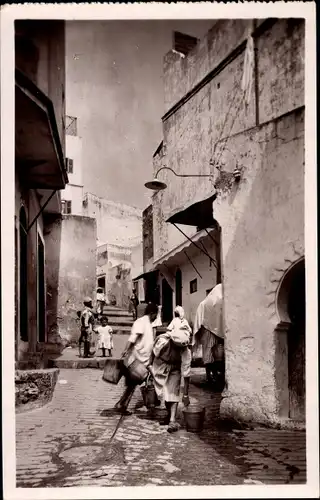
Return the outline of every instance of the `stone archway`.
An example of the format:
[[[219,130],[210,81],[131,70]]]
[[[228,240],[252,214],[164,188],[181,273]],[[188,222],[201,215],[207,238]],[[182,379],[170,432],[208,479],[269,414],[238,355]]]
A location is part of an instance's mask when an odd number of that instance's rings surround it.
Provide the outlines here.
[[[280,374],[287,368],[287,377],[282,380],[282,384],[279,387],[283,394],[283,399],[287,401],[285,414],[288,417],[295,420],[305,420],[305,262],[304,258],[301,258],[290,266],[283,276],[280,282],[276,299],[276,306],[278,315],[281,320],[276,330],[279,336],[283,336],[282,343],[282,348],[277,353],[282,362],[282,368],[279,358],[276,364],[278,368],[277,378],[281,380]]]

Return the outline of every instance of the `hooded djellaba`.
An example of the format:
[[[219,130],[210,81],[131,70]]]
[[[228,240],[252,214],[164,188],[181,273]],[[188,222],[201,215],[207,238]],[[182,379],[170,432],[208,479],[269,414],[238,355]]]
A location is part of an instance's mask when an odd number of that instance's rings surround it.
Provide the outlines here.
[[[176,419],[178,405],[180,397],[180,393],[181,377],[184,376],[184,384],[183,403],[188,406],[189,402],[188,392],[190,376],[191,362],[192,357],[189,345],[191,338],[192,330],[185,316],[184,309],[180,306],[176,306],[174,313],[175,316],[167,328],[166,332],[158,336],[155,342],[153,351],[154,357],[152,365],[150,368],[153,378],[155,390],[159,399],[163,399],[168,412],[168,416],[165,422],[168,426],[168,433],[176,432],[180,427]]]
[[[196,312],[194,323],[193,351],[197,352],[201,346],[202,353],[202,357],[206,370],[208,382],[215,383],[221,374],[224,379],[224,362],[220,360],[220,354],[223,350],[224,340],[223,317],[222,309],[223,301],[222,284],[220,283],[214,287],[208,295],[199,305]]]

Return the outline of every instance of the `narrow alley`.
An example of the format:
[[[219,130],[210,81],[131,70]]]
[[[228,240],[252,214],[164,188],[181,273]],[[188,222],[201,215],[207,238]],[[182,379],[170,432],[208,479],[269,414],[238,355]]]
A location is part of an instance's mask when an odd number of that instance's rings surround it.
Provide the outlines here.
[[[274,430],[256,427],[242,429],[220,424],[218,414],[221,397],[206,388],[203,368],[192,369],[191,403],[199,401],[206,406],[206,419],[202,434],[189,433],[184,429],[173,435],[168,433],[165,426],[161,425],[161,408],[151,418],[142,402],[140,391],[136,391],[129,408],[133,415],[125,416],[113,440],[109,441],[116,427],[120,417],[111,411],[123,387],[122,380],[117,387],[103,382],[101,369],[83,369],[61,369],[56,389],[51,403],[40,409],[17,415],[17,487],[107,486],[178,485],[297,484],[306,482],[305,432],[301,431]]]
[[[248,498],[261,488],[261,496],[291,490],[294,498],[319,491],[319,440],[313,424],[318,422],[317,285],[314,275],[317,259],[316,234],[311,216],[316,216],[316,166],[315,145],[314,88],[306,83],[314,51],[310,29],[316,17],[312,2],[307,2],[302,16],[299,2],[274,2],[271,13],[258,2],[224,11],[211,2],[200,2],[189,16],[169,2],[160,4],[167,14],[161,17],[154,2],[146,11],[143,2],[129,5],[90,4],[90,16],[64,11],[64,4],[51,6],[56,15],[37,17],[30,6],[30,17],[15,16],[13,6],[6,6],[8,41],[2,52],[14,51],[7,73],[14,76],[3,99],[14,112],[14,141],[4,138],[10,153],[4,158],[5,194],[13,197],[2,211],[9,228],[3,241],[6,247],[3,304],[6,320],[3,338],[4,381],[2,391],[5,423],[3,437],[9,458],[4,464],[5,499],[54,497],[53,488],[64,488],[63,497],[83,498],[81,487],[109,487],[101,498],[122,495],[122,487],[152,486],[156,498],[170,486],[194,487],[194,499],[212,486],[224,486],[222,497],[249,491]],[[123,8],[123,14],[114,17],[112,7]],[[175,499],[182,488],[170,488]],[[130,18],[130,7],[137,8],[135,17]],[[127,490],[129,496],[138,494],[136,489]]]

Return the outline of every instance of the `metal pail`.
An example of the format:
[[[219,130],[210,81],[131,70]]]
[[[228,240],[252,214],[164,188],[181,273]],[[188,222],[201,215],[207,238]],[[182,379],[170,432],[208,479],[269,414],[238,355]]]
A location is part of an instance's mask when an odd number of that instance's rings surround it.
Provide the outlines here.
[[[198,405],[190,405],[183,409],[184,419],[186,426],[186,430],[189,432],[193,432],[197,433],[202,431],[205,418],[205,408]]]

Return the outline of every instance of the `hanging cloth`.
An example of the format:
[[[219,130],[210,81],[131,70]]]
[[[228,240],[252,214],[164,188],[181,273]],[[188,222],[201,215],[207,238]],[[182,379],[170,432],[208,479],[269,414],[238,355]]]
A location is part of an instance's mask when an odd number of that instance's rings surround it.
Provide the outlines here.
[[[247,41],[244,59],[244,63],[243,74],[242,80],[241,87],[244,92],[244,96],[245,104],[248,105],[250,101],[252,85],[253,80],[254,60],[254,44],[253,37],[249,34]]]

